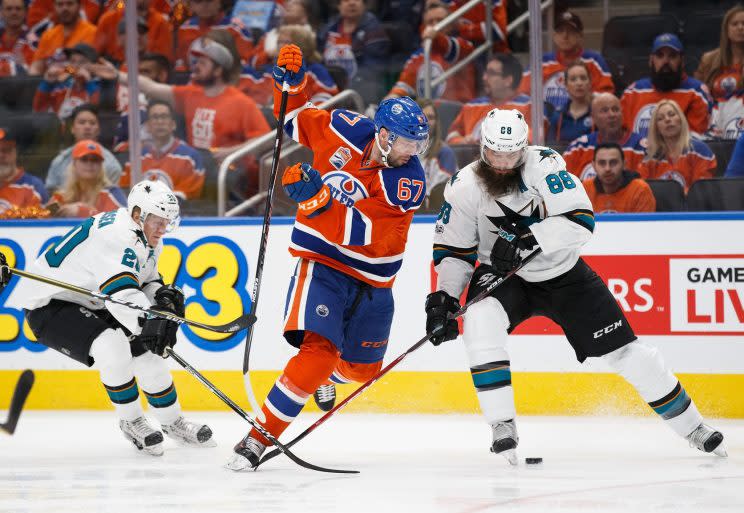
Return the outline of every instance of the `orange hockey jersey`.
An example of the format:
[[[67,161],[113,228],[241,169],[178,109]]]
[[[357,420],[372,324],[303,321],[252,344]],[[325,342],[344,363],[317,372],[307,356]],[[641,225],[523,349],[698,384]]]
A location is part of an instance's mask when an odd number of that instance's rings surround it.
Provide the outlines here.
[[[22,75],[26,74],[27,68],[32,62],[34,51],[33,47],[28,37],[28,31],[25,25],[23,31],[19,37],[12,39],[7,35],[5,29],[0,29],[0,77]]]
[[[458,32],[460,36],[474,43],[483,43],[486,39],[486,12],[484,4],[481,3],[463,14],[458,21]],[[509,52],[509,48],[506,35],[507,33],[507,8],[505,0],[494,0],[492,10],[492,29],[493,51],[500,52]],[[450,11],[453,12],[469,1],[467,0],[444,0]]]
[[[595,213],[618,213],[651,212],[656,211],[656,200],[650,187],[644,180],[639,178],[639,174],[631,171],[623,171],[623,186],[617,191],[611,194],[605,193],[602,185],[596,177],[582,182],[591,202]]]
[[[587,180],[597,175],[593,165],[593,160],[596,147],[601,143],[599,131],[574,139],[563,154],[568,171],[583,180]],[[646,140],[634,132],[629,132],[617,143],[622,147],[626,169],[637,172],[645,155],[646,145]]]
[[[686,192],[692,183],[700,179],[713,178],[717,165],[716,157],[708,146],[700,140],[692,139],[689,147],[684,150],[682,154],[677,160],[672,162],[665,158],[661,159],[647,158],[641,162],[638,171],[644,179],[660,179],[675,180],[683,186]]]
[[[473,44],[460,37],[450,37],[440,34],[432,40],[432,81],[473,51]],[[389,92],[398,96],[408,96],[415,98],[424,96],[424,88],[425,72],[423,47],[412,54],[405,64],[396,83]],[[474,98],[476,93],[476,85],[475,68],[470,64],[435,88],[432,88],[432,98],[438,98],[463,102],[467,102]]]
[[[529,95],[519,94],[512,99],[497,105],[492,103],[487,96],[477,98],[465,104],[455,119],[450,126],[446,139],[449,144],[479,144],[480,140],[480,130],[482,121],[488,112],[495,108],[504,109],[514,109],[519,111],[528,119],[530,119],[531,107]]]
[[[122,190],[117,187],[107,187],[99,192],[94,206],[80,203],[75,217],[89,217],[101,212],[106,212],[127,206],[127,199]],[[52,201],[62,205],[66,204],[60,192],[52,195]]]
[[[424,171],[418,158],[414,156],[403,167],[387,168],[369,158],[374,143],[375,128],[372,120],[362,115],[343,109],[337,109],[330,112],[318,109],[308,102],[304,90],[289,97],[285,127],[287,134],[300,143],[313,149],[314,156],[312,166],[319,171],[332,193],[331,208],[310,219],[298,213],[293,229],[289,251],[294,256],[319,262],[376,287],[391,287],[401,266],[409,229],[415,210],[419,208],[426,195]],[[281,93],[275,87],[275,113],[279,110]]]
[[[683,76],[682,82],[678,88],[668,92],[661,92],[656,89],[649,78],[643,78],[633,83],[626,89],[621,98],[623,118],[630,128],[644,137],[647,135],[652,112],[657,102],[663,99],[671,99],[678,103],[689,124],[690,130],[702,134],[708,129],[712,104],[707,88],[702,82],[688,76]]]

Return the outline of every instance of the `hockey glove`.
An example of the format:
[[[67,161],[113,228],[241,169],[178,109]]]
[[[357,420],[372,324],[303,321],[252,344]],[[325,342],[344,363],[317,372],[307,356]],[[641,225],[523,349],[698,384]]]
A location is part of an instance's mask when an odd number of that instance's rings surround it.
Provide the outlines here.
[[[305,79],[305,73],[306,69],[303,60],[302,50],[296,45],[291,44],[282,47],[279,52],[276,64],[273,69],[273,76],[276,86],[281,89],[285,79],[293,89],[302,84]]]
[[[491,266],[503,276],[521,264],[522,258],[519,251],[533,249],[538,244],[530,228],[518,226],[515,222],[499,229],[496,240],[491,251]]]
[[[282,185],[287,195],[292,199],[298,203],[298,209],[301,214],[307,217],[313,217],[323,212],[330,207],[331,196],[329,187],[323,181],[319,172],[306,163],[298,163],[285,170],[282,179]]]
[[[426,326],[427,333],[432,334],[431,341],[433,345],[437,346],[446,341],[456,339],[459,333],[458,321],[454,318],[451,318],[449,314],[453,314],[460,309],[459,301],[442,290],[429,294],[426,299],[425,310],[427,315]]]
[[[173,321],[158,317],[147,317],[144,322],[141,334],[139,336],[140,341],[153,353],[163,357],[167,357],[166,347],[172,348],[176,342],[178,327],[178,323]],[[184,295],[178,287],[170,286],[162,286],[155,294],[155,302],[154,309],[163,311],[177,315],[182,318],[184,312]]]
[[[5,255],[0,251],[0,294],[8,284],[11,278],[11,273]]]

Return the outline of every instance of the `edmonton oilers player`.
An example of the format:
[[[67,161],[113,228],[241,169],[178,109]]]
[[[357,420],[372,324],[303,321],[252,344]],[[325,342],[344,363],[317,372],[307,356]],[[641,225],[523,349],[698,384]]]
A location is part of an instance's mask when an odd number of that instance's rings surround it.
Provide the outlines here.
[[[266,417],[265,428],[277,438],[299,413],[310,396],[323,384],[366,381],[379,371],[386,348],[394,309],[391,287],[401,265],[410,223],[425,196],[425,176],[418,157],[428,146],[428,122],[418,105],[407,97],[386,100],[381,103],[373,121],[357,113],[342,109],[330,112],[318,109],[308,102],[304,89],[306,80],[301,51],[296,45],[281,48],[275,68],[275,114],[279,107],[282,82],[286,79],[291,86],[284,131],[295,140],[313,150],[313,164],[300,163],[285,169],[282,180],[285,191],[299,205],[288,251],[299,259],[290,284],[285,306],[284,337],[300,351],[290,360],[268,395],[262,409]],[[226,467],[235,470],[254,468],[269,442],[254,429],[234,447],[235,453]]]
[[[579,179],[567,172],[565,162],[556,151],[540,146],[527,146],[528,125],[519,111],[495,109],[488,113],[481,128],[481,157],[458,172],[447,184],[434,238],[434,260],[438,274],[437,291],[426,297],[427,329],[435,346],[458,337],[458,323],[447,315],[460,309],[458,299],[469,282],[468,301],[496,279],[520,265],[523,257],[540,247],[541,253],[493,291],[490,296],[472,305],[464,317],[463,340],[481,409],[492,429],[492,451],[503,455],[512,464],[516,464],[517,435],[509,356],[506,349],[507,334],[523,321],[534,315],[545,315],[561,326],[580,363],[589,357],[599,358],[636,388],[639,394],[670,428],[700,450],[726,456],[722,434],[703,423],[700,413],[676,377],[667,369],[657,349],[638,340],[608,288],[578,254],[593,232],[594,218],[590,202]]]

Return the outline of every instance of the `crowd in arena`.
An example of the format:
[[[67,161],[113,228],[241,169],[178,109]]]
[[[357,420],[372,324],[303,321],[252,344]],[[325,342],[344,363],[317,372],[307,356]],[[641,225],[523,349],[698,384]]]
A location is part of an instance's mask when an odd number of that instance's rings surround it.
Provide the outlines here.
[[[122,206],[130,183],[125,4],[136,7],[141,161],[143,176],[165,181],[181,199],[187,213],[214,213],[217,166],[240,146],[270,132],[276,124],[272,111],[274,80],[271,73],[280,47],[296,43],[305,57],[308,97],[316,105],[349,88],[360,92],[370,115],[382,99],[407,95],[419,102],[430,122],[432,143],[422,158],[429,197],[422,212],[436,212],[444,184],[457,170],[477,157],[482,119],[493,108],[516,109],[530,120],[533,100],[527,54],[511,47],[506,28],[524,2],[493,1],[492,26],[487,28],[485,6],[479,5],[439,32],[434,27],[467,1],[463,0],[342,0],[319,2],[308,0],[130,0],[0,0],[0,218],[81,217]],[[659,24],[646,48],[628,58],[641,66],[619,66],[609,50],[585,47],[583,19],[568,1],[556,8],[549,31],[554,51],[544,53],[542,65],[544,126],[530,129],[565,158],[568,171],[581,178],[597,212],[647,212],[704,208],[699,197],[722,189],[701,186],[728,178],[731,185],[744,182],[744,6],[721,1],[702,6],[720,29],[719,46],[700,49],[681,25]],[[233,204],[261,192],[261,155],[248,155],[232,164],[229,185]],[[424,43],[430,39],[433,79],[460,62],[486,40],[489,29],[494,48],[431,89],[431,100],[424,93]],[[611,19],[605,27],[605,43],[610,35]]]

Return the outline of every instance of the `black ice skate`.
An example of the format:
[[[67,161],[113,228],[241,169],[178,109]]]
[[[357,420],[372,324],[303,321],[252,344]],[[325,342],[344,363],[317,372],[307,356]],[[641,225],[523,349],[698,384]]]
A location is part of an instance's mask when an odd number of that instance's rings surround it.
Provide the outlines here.
[[[241,471],[256,468],[266,448],[266,446],[251,436],[247,435],[234,448],[234,453],[231,458],[224,467],[234,471]]]
[[[120,420],[120,427],[125,437],[129,440],[140,450],[154,456],[163,456],[163,436],[161,432],[156,430],[151,427],[143,415],[131,421]]]
[[[506,421],[498,422],[492,425],[492,441],[491,452],[502,455],[512,465],[517,465],[517,460],[516,449],[519,439],[517,434],[515,422],[511,419]]]
[[[336,393],[335,384],[326,384],[324,385],[320,385],[313,395],[315,401],[318,407],[323,411],[329,411],[335,406]]]
[[[690,444],[690,446],[707,453],[712,452],[721,457],[727,457],[727,452],[723,443],[723,435],[706,424],[702,423],[685,438]]]

